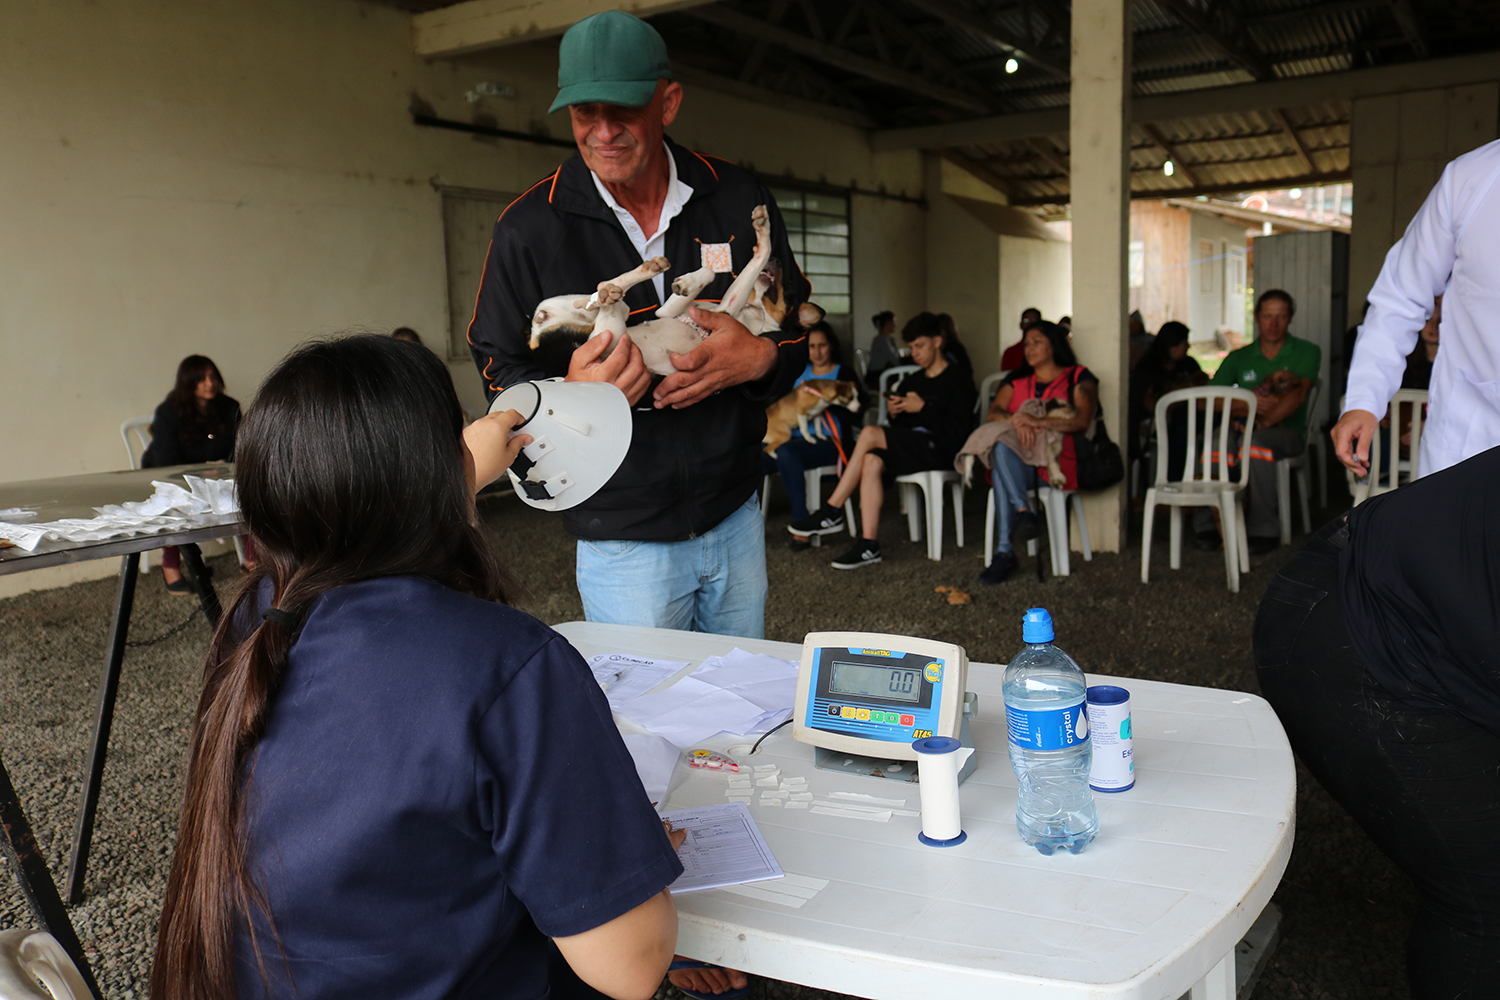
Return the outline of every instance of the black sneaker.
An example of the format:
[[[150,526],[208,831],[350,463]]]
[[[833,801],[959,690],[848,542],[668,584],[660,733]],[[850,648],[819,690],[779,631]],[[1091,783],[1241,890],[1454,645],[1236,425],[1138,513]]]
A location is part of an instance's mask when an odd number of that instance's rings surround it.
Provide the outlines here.
[[[853,569],[872,564],[882,561],[878,542],[866,540],[861,540],[830,564],[835,568],[842,569]]]
[[[980,583],[990,585],[999,584],[1008,578],[1014,571],[1018,564],[1016,556],[1010,551],[1001,552],[997,551],[991,563],[979,576]]]
[[[1024,542],[1039,538],[1040,530],[1036,516],[1029,510],[1016,512],[1012,525],[1011,537],[1013,541],[1019,541]]]
[[[787,530],[794,535],[819,535],[837,533],[845,530],[845,517],[843,511],[824,504],[816,511],[803,518],[792,521]]]

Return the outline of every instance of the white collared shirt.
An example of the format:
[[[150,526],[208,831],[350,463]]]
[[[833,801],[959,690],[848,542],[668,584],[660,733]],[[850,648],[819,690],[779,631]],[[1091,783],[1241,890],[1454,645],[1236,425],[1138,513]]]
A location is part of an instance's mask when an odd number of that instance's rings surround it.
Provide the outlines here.
[[[632,214],[621,207],[596,174],[589,172],[597,191],[607,205],[613,210],[643,262],[657,256],[665,256],[665,234],[671,222],[681,211],[693,193],[693,188],[680,180],[674,157],[664,142],[663,147],[669,166],[669,181],[666,196],[662,206],[656,232],[648,236]],[[651,278],[660,303],[666,303],[664,275],[658,274]],[[698,261],[674,262],[674,267],[683,273],[697,269]]]
[[[1370,309],[1357,337],[1344,410],[1361,409],[1381,416],[1401,380],[1407,358],[1439,294],[1444,294],[1439,346],[1429,386],[1429,409],[1421,446],[1420,475],[1431,474],[1500,444],[1500,141],[1492,142],[1451,161],[1402,237],[1389,252],[1369,297]]]

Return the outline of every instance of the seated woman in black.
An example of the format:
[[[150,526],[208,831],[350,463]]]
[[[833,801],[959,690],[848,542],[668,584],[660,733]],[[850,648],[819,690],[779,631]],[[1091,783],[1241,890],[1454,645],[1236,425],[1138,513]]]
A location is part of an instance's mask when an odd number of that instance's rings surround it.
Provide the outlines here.
[[[1189,354],[1189,327],[1177,321],[1169,321],[1160,328],[1151,346],[1130,374],[1129,388],[1128,453],[1132,460],[1143,455],[1142,423],[1153,419],[1157,400],[1167,392],[1207,384],[1208,378],[1195,358]],[[1168,445],[1169,479],[1181,479],[1186,457],[1186,407],[1179,406],[1168,409],[1169,439]],[[1154,470],[1146,470],[1145,481],[1152,481]]]
[[[173,389],[156,409],[151,426],[152,440],[142,458],[142,468],[148,468],[232,460],[240,414],[239,402],[223,393],[224,381],[214,362],[205,356],[191,355],[180,361]],[[168,546],[162,550],[162,570],[167,591],[183,596],[192,593],[192,586],[182,577],[178,547]],[[253,566],[255,559],[253,543],[246,537],[246,566]]]
[[[649,998],[668,969],[676,938],[676,913],[666,888],[683,869],[647,798],[600,689],[578,652],[545,625],[501,603],[508,585],[475,518],[473,492],[499,476],[530,436],[506,440],[520,417],[511,410],[464,427],[448,370],[431,351],[387,337],[363,336],[301,347],[267,376],[240,429],[236,476],[243,517],[261,543],[260,569],[248,579],[214,633],[193,733],[180,830],[160,923],[151,994],[181,1000],[275,998],[545,998],[554,989],[549,967],[558,955],[589,985],[614,998]]]
[[[850,550],[831,563],[835,568],[850,569],[882,561],[877,530],[886,487],[898,476],[924,470],[949,469],[973,425],[973,409],[978,395],[971,378],[945,357],[943,324],[939,317],[925,311],[907,322],[901,337],[911,348],[913,362],[923,369],[906,376],[889,399],[890,425],[864,427],[836,488],[819,510],[788,525],[792,535],[829,534],[844,530],[843,504],[858,490],[860,494],[862,537]]]

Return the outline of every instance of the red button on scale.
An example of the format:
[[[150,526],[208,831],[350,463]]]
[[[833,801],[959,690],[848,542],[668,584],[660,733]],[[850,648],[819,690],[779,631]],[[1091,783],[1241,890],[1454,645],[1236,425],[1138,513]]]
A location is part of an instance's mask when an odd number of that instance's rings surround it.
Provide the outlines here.
[[[913,715],[902,715],[900,718],[900,725],[904,727],[913,726],[915,723],[915,719]]]

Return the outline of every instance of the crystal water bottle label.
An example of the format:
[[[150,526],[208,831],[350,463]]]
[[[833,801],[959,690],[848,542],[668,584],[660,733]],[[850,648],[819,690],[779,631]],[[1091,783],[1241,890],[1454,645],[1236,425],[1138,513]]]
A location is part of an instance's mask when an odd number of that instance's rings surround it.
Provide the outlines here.
[[[1049,751],[1078,746],[1089,739],[1089,726],[1084,700],[1065,707],[1033,711],[1006,706],[1007,724],[1010,740],[1018,746],[1034,750]]]

